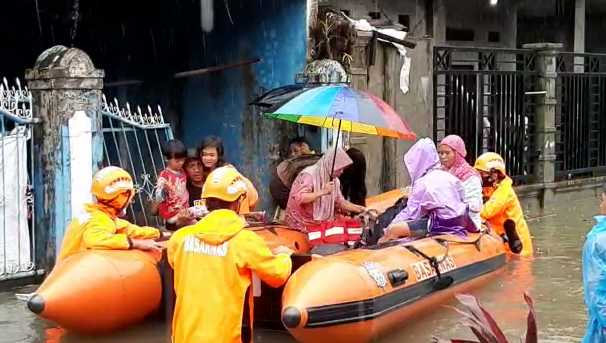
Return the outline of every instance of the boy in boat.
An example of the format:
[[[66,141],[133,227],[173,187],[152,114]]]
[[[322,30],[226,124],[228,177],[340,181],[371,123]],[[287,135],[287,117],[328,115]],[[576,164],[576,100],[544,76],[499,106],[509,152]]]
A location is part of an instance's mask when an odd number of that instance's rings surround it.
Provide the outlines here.
[[[604,184],[601,196],[600,211],[599,215],[594,217],[596,224],[588,234],[586,241],[583,247],[582,262],[582,277],[585,301],[589,314],[587,330],[582,342],[583,343],[606,342],[606,184]]]
[[[126,171],[118,167],[110,166],[99,171],[93,178],[91,192],[96,199],[94,203],[85,204],[83,211],[77,218],[72,221],[65,233],[60,252],[57,259],[57,263],[78,252],[89,249],[127,250],[133,249],[161,251],[164,247],[153,240],[161,237],[163,233],[157,229],[150,227],[141,227],[119,218],[125,214],[127,208],[135,194],[132,176]],[[170,237],[169,233],[163,234]]]
[[[204,185],[202,196],[210,213],[200,220],[197,224],[183,228],[176,232],[169,241],[167,247],[168,262],[174,270],[174,288],[177,297],[172,326],[172,343],[187,343],[191,342],[206,343],[233,343],[252,342],[252,332],[243,332],[242,319],[248,317],[253,322],[252,272],[257,275],[270,286],[279,287],[285,283],[291,272],[292,264],[290,259],[291,249],[282,246],[275,249],[272,253],[261,238],[254,232],[245,230],[246,222],[237,214],[247,190],[246,182],[236,169],[228,167],[219,167],[209,174]],[[250,312],[247,317],[244,312],[247,294]],[[206,296],[200,296],[200,285],[204,286]]]
[[[183,169],[187,155],[187,150],[184,144],[178,140],[169,140],[162,146],[162,152],[166,161],[166,169],[162,170],[158,176],[156,191],[156,199],[159,203],[158,206],[160,214],[164,221],[166,228],[173,231],[177,229],[176,226],[179,212],[184,209],[188,209],[189,198],[189,194],[187,190],[187,176]]]
[[[310,146],[308,140],[304,137],[295,137],[289,142],[289,146],[291,154],[291,157],[297,157],[310,154],[315,154],[315,152],[310,149]]]
[[[506,174],[504,159],[499,155],[493,152],[487,152],[477,158],[474,168],[479,171],[482,179],[483,187],[483,196],[486,199],[481,213],[482,220],[489,222],[491,228],[495,230],[497,234],[507,237],[509,243],[504,246],[507,250],[521,256],[531,256],[533,252],[532,242],[528,227],[524,217],[523,211],[513,187],[513,181]]]

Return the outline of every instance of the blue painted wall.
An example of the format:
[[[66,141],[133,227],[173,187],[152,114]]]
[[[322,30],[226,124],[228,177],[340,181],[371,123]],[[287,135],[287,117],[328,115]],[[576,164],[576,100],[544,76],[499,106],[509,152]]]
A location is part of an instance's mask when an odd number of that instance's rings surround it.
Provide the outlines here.
[[[263,202],[267,199],[264,189],[269,181],[270,147],[282,140],[284,135],[293,135],[285,132],[284,124],[261,116],[256,109],[246,104],[255,96],[266,90],[293,83],[295,74],[303,70],[305,63],[306,41],[306,0],[278,0],[274,1],[243,1],[230,6],[231,21],[223,1],[215,1],[215,28],[211,33],[192,36],[190,44],[190,69],[223,64],[259,56],[262,61],[249,66],[189,78],[185,86],[184,111],[182,119],[183,139],[187,145],[197,145],[204,136],[213,135],[221,137],[225,142],[228,160],[233,164],[258,187]]]

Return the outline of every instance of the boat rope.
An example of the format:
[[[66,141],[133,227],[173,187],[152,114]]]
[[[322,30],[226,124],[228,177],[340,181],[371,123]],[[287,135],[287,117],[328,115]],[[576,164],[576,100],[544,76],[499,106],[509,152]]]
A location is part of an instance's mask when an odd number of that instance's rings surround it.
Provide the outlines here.
[[[445,261],[449,254],[450,245],[445,239],[444,244],[446,249],[445,253],[439,258],[435,256],[431,257],[421,251],[413,245],[404,245],[404,247],[413,253],[418,255],[424,258],[428,261],[430,265],[435,271],[438,279],[442,277],[439,269],[439,265]]]

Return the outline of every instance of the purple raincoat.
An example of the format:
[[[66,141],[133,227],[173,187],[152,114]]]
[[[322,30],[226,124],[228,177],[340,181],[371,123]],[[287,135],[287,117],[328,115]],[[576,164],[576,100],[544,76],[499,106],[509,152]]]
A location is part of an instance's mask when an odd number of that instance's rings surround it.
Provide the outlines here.
[[[394,219],[391,223],[416,220],[426,217],[430,218],[430,235],[449,233],[465,235],[468,230],[473,231],[473,224],[468,218],[468,208],[464,201],[464,187],[459,179],[447,172],[440,170],[440,162],[436,147],[432,140],[428,138],[423,138],[413,145],[403,158],[410,175],[412,184],[412,193],[409,197],[407,205]]]

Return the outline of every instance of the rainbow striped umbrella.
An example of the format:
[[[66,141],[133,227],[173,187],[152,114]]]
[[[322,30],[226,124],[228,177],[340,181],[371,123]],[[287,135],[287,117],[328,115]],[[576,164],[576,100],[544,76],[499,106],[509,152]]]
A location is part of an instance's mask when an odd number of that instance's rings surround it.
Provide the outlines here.
[[[280,101],[274,103],[263,113],[271,117],[292,122],[357,133],[407,139],[413,139],[417,137],[411,129],[395,111],[392,107],[374,95],[345,86],[330,85],[308,88],[304,87],[293,89],[289,96],[281,94]],[[258,99],[254,102],[267,104],[272,102]]]

